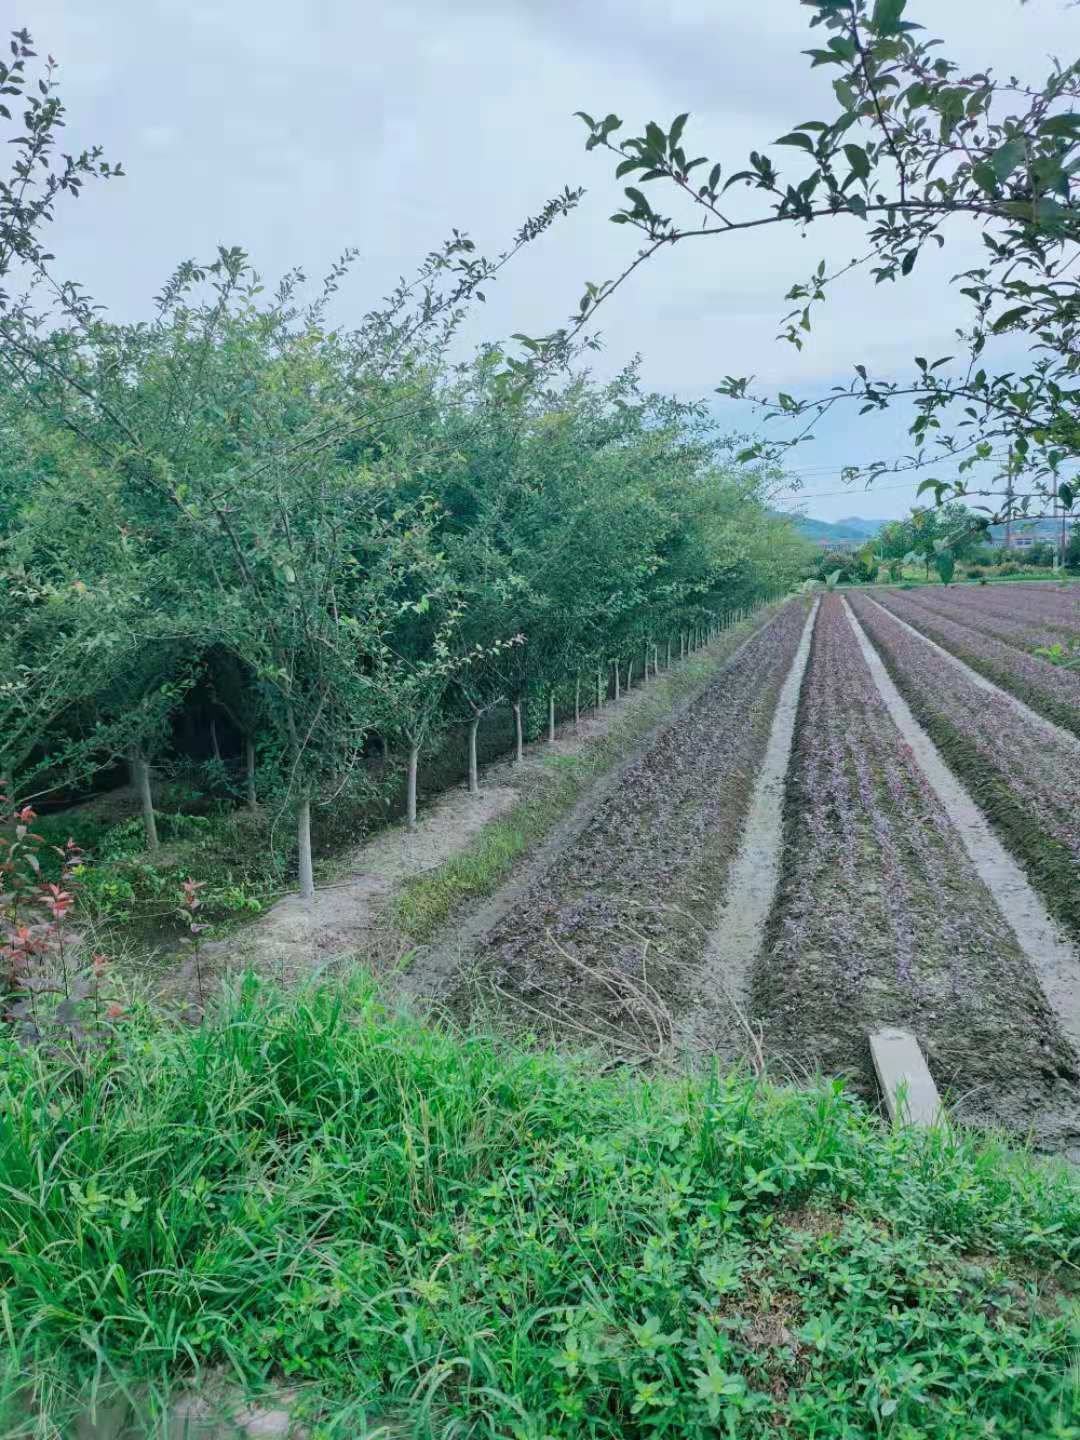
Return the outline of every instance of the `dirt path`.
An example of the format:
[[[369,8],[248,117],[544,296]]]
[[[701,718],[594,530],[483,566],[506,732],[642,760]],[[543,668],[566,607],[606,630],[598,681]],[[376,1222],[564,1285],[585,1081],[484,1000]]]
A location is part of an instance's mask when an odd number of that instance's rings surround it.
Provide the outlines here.
[[[667,716],[637,752],[590,792],[509,883],[419,957],[403,980],[411,995],[445,997],[461,1016],[498,1010],[528,1027],[582,1041],[601,1041],[620,1053],[655,1053],[671,1046],[671,1016],[684,1010],[719,891],[723,888],[781,688],[804,630],[807,605],[794,601],[737,648],[688,702]]]
[[[390,901],[406,882],[435,869],[465,849],[487,824],[506,813],[526,795],[549,782],[554,760],[578,756],[622,725],[632,724],[635,714],[659,703],[661,692],[654,681],[625,693],[619,702],[585,711],[576,730],[571,720],[557,730],[554,744],[543,739],[526,747],[524,763],[519,766],[508,756],[483,769],[480,794],[472,796],[464,784],[454,786],[421,810],[416,830],[410,834],[400,823],[386,828],[347,857],[340,868],[340,879],[321,885],[310,902],[288,894],[259,918],[227,938],[203,945],[200,958],[204,985],[215,976],[251,967],[289,984],[347,961],[370,957],[376,939],[381,959],[389,942],[403,951],[411,948],[405,938],[389,936],[383,916]],[[165,994],[189,997],[196,987],[194,959],[189,956],[169,971],[161,986]],[[420,956],[415,978],[406,978],[402,984],[409,994],[434,993],[439,987],[424,984],[424,955]],[[747,643],[769,619],[764,611],[750,618]],[[580,803],[589,814],[605,783],[602,779]],[[657,728],[664,728],[693,699],[692,695],[664,715]],[[714,643],[722,649],[732,641],[730,630]],[[688,665],[710,659],[708,650],[691,657]],[[627,747],[636,754],[649,735]],[[659,678],[677,674],[681,661]],[[562,825],[548,844],[559,844]]]
[[[949,818],[957,830],[977,872],[997,904],[1041,986],[1066,1038],[1080,1057],[1080,957],[1075,946],[1064,936],[1027,880],[1021,868],[1002,845],[972,798],[953,774],[899,692],[877,652],[845,599],[843,605],[883,700]],[[1032,713],[1032,723],[1048,724]]]
[[[800,697],[820,602],[815,600],[805,624],[798,650],[780,692],[762,767],[758,772],[747,818],[697,980],[693,1005],[675,1023],[675,1041],[680,1048],[695,1053],[722,1052],[732,1059],[746,1049],[746,1033],[739,1016],[747,1017],[750,974],[764,942],[766,927],[780,880],[783,845],[783,816],[786,779],[791,756]]]
[[[1080,740],[1072,733],[1035,711],[1017,696],[995,684],[890,608],[881,604],[874,596],[868,596],[869,601],[886,614],[906,631],[916,637],[966,676],[971,684],[1011,705],[1031,727],[1047,735],[1075,752],[1080,763]],[[849,614],[854,615],[849,606]]]

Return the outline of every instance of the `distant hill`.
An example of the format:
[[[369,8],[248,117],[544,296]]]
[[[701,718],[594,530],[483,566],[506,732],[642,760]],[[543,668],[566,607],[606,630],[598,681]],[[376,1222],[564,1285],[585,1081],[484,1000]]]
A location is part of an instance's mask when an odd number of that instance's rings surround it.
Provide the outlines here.
[[[1030,536],[1039,540],[1049,540],[1056,539],[1062,529],[1060,519],[1042,518],[1031,520],[1018,518],[1013,521],[1013,536]],[[1004,524],[990,526],[990,535],[996,542],[1004,542],[1006,529]]]
[[[874,536],[886,521],[852,516],[832,523],[797,514],[790,514],[789,517],[798,531],[809,538],[819,542],[842,543],[859,542]]]

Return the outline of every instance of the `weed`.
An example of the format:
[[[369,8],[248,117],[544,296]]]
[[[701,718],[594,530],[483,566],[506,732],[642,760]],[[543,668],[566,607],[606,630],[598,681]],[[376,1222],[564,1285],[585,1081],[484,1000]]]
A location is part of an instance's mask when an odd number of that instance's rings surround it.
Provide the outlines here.
[[[392,1415],[395,1434],[640,1439],[778,1434],[968,1440],[987,1435],[1078,1440],[1069,1361],[1078,1341],[1074,1280],[1080,1249],[1080,1195],[1065,1168],[949,1131],[886,1130],[838,1084],[796,1092],[739,1076],[698,1081],[599,1073],[591,1061],[525,1052],[481,1036],[450,1035],[385,1012],[367,981],[285,996],[248,978],[203,1028],[171,1027],[149,1016],[132,1019],[119,1067],[92,1058],[78,1088],[56,1058],[0,1040],[0,1334],[7,1333],[5,1436],[48,1430],[36,1407],[60,1409],[109,1376],[136,1396],[227,1366],[243,1385],[304,1384],[322,1436],[366,1435]]]

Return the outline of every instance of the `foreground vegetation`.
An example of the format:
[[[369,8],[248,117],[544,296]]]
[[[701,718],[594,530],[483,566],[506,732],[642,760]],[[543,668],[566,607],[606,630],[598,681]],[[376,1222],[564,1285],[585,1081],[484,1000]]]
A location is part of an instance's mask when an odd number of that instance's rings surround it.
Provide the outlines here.
[[[386,1012],[365,982],[285,997],[250,980],[200,1029],[132,1017],[81,1064],[0,1040],[0,1306],[5,1343],[3,1434],[17,1436],[97,1390],[102,1403],[120,1380],[137,1403],[153,1406],[184,1373],[223,1366],[244,1387],[285,1380],[309,1385],[299,1405],[323,1417],[317,1433],[496,1436],[906,1436],[1078,1437],[1075,1278],[1080,1246],[1080,1195],[1066,1170],[947,1132],[889,1132],[837,1086],[790,1092],[753,1078],[650,1079],[427,1028]]]

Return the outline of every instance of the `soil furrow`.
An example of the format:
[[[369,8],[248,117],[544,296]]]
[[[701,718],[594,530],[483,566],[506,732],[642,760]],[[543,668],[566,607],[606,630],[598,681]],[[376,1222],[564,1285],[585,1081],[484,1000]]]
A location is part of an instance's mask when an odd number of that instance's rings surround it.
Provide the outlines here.
[[[989,687],[1003,699],[1020,705],[1029,721],[1037,727],[1049,724],[1061,736],[1066,729],[1072,737],[1080,739],[1080,676],[986,634],[971,625],[948,617],[891,593],[884,602],[873,596],[868,598],[937,649],[948,660],[960,665],[974,682]]]
[[[750,809],[707,946],[692,1006],[676,1023],[675,1036],[680,1047],[696,1053],[719,1052],[731,1060],[746,1052],[750,1038],[746,1028],[751,972],[765,941],[766,928],[780,881],[783,844],[784,795],[804,677],[806,673],[819,604],[816,600],[807,619],[794,661],[781,689],[762,767],[758,773]]]
[[[1073,1055],[1018,943],[982,880],[948,811],[941,805],[905,732],[879,689],[839,596],[822,600],[801,702],[787,794],[784,873],[769,927],[769,942],[755,969],[750,1018],[762,1029],[766,1060],[798,1079],[818,1070],[840,1076],[866,1097],[877,1095],[868,1048],[868,1033],[882,1024],[899,1024],[917,1033],[938,1084],[960,1119],[1035,1131],[1043,1145],[1066,1149],[1080,1141],[1080,1098]]]
[[[1080,773],[1074,741],[1064,742],[1044,724],[1032,724],[1010,698],[980,683],[918,632],[906,627],[889,611],[862,596],[852,596],[851,605],[903,697],[926,732],[1038,888],[1046,906],[1080,938]]]
[[[637,759],[622,768],[569,833],[563,832],[522,878],[474,917],[463,938],[475,957],[451,997],[456,1011],[495,1006],[520,1024],[581,1041],[599,1042],[619,1054],[654,1054],[672,1045],[674,1016],[692,1003],[693,984],[766,747],[779,694],[802,637],[809,607],[802,601],[786,605],[769,625],[753,636],[673,723],[666,726]],[[459,942],[447,967],[461,963],[463,947]]]
[[[997,1088],[987,1099],[987,1109],[1014,1123],[1021,1117],[1048,1143],[1066,1144],[1071,1150],[1080,1145],[1080,1100],[1075,1083],[1080,1044],[1080,960],[1075,947],[1063,937],[1040,899],[913,714],[856,615],[844,601],[848,617],[880,697],[969,858],[985,892],[981,898],[969,892],[964,921],[1005,922],[1011,943],[986,956],[978,981],[983,1008],[997,993],[999,1010],[987,1035],[991,1075],[987,1084]],[[1046,1001],[1044,1008],[1033,1002],[1026,977],[1012,973],[1011,951],[1022,954]],[[1043,1103],[1033,1108],[1031,1090],[1044,1088]],[[1047,1007],[1055,1023],[1047,1026]]]

